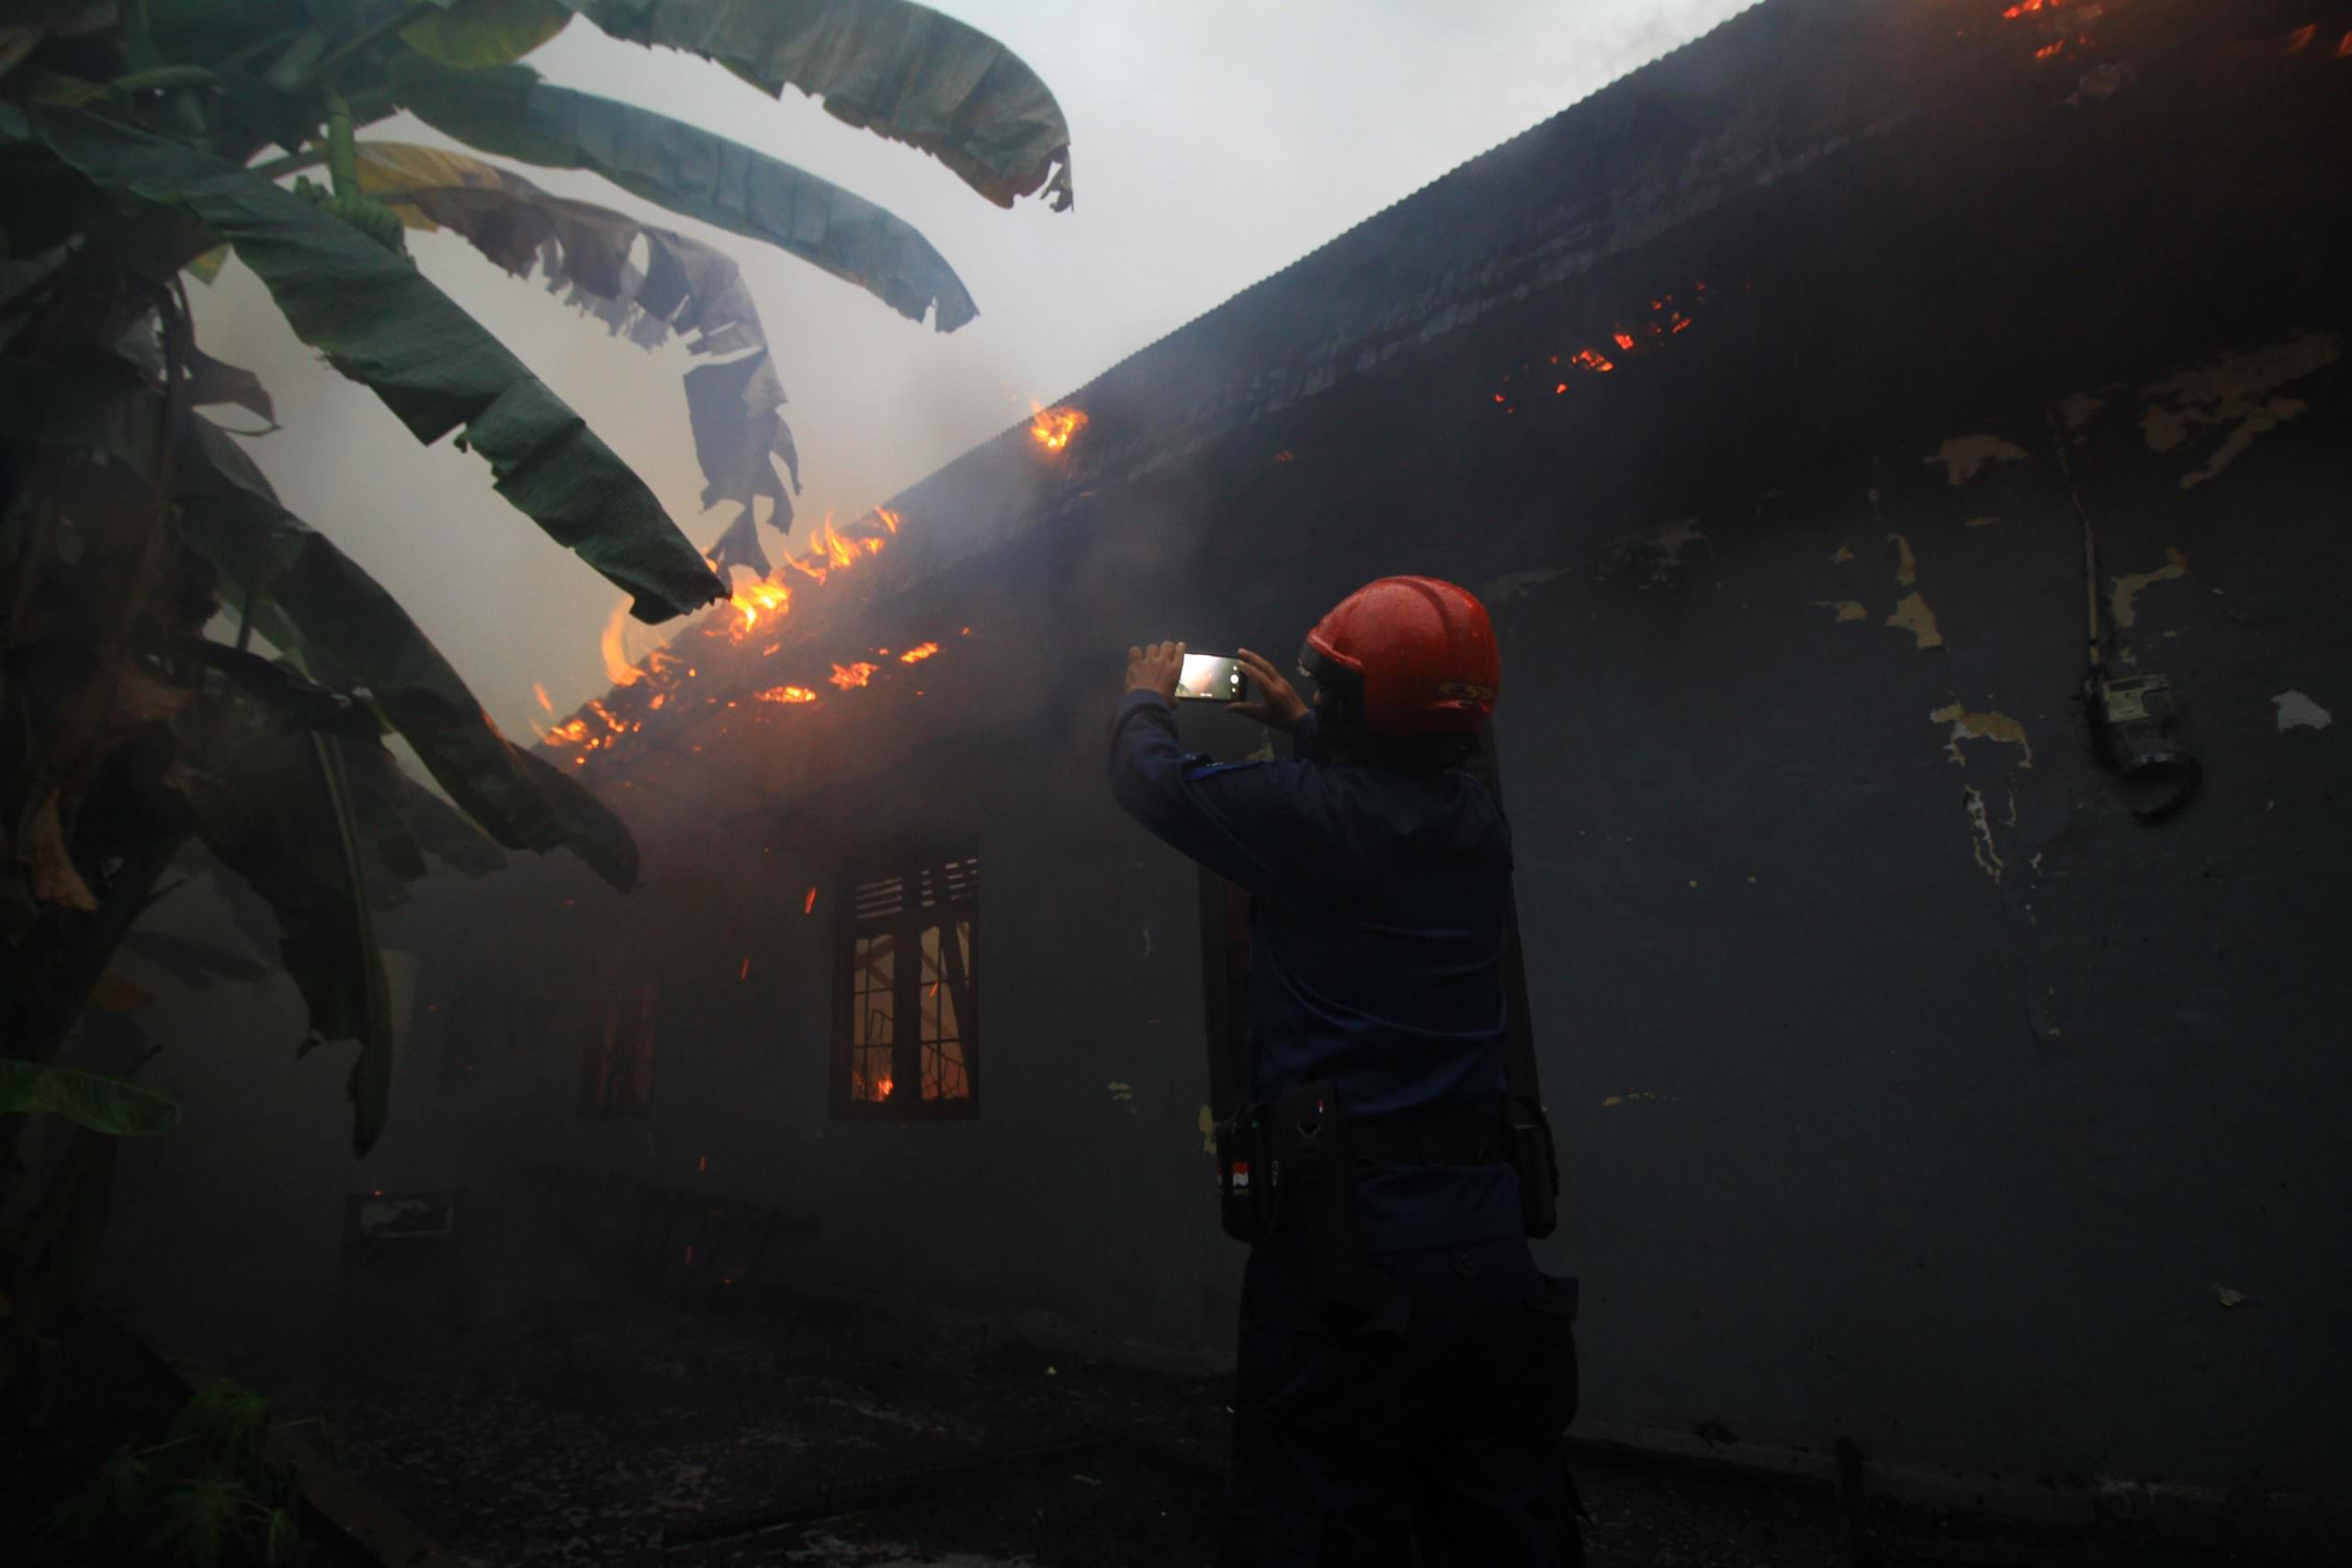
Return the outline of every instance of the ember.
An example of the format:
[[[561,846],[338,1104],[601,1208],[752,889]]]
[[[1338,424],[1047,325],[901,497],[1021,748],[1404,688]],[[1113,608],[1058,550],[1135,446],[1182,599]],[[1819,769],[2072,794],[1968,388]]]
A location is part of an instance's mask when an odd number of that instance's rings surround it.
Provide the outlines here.
[[[1067,405],[1049,410],[1038,407],[1033,401],[1034,415],[1031,430],[1032,436],[1048,451],[1058,452],[1067,446],[1073,435],[1089,422],[1085,412]]]
[[[939,645],[935,642],[926,641],[899,656],[900,662],[908,664],[917,663],[937,653]]]
[[[544,685],[535,682],[532,686],[533,693],[543,711],[551,714],[555,711]]]
[[[844,690],[865,686],[877,666],[870,662],[860,661],[845,667],[835,663],[830,681],[839,688]]]
[[[818,694],[809,688],[794,685],[780,685],[754,694],[757,700],[776,704],[792,705],[812,703],[818,700]]]
[[[2291,35],[2288,48],[2288,52],[2297,52],[2308,46],[2316,35],[2317,24],[2305,24]]]
[[[813,909],[817,896],[817,889],[812,886],[808,891],[804,905],[804,914],[813,913]]]

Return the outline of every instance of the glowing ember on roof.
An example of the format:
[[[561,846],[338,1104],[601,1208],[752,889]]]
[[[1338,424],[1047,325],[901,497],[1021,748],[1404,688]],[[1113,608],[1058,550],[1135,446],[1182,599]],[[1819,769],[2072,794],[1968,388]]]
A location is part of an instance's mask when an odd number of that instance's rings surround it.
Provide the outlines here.
[[[792,685],[780,685],[754,694],[757,700],[776,704],[792,705],[812,703],[818,700],[818,694],[812,688]]]
[[[833,665],[833,672],[828,679],[839,688],[844,690],[865,686],[877,666],[870,662],[860,661],[845,667],[837,663]]]
[[[1066,405],[1048,410],[1039,407],[1033,400],[1034,416],[1031,427],[1031,436],[1048,451],[1058,452],[1067,446],[1075,434],[1088,423],[1088,416],[1083,411]]]

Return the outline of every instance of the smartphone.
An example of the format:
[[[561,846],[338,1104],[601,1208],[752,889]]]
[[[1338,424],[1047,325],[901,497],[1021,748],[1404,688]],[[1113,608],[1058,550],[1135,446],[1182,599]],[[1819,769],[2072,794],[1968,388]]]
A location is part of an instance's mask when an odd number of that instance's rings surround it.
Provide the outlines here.
[[[1250,693],[1249,673],[1235,657],[1192,653],[1185,654],[1176,694],[1178,700],[1227,702],[1249,700]]]

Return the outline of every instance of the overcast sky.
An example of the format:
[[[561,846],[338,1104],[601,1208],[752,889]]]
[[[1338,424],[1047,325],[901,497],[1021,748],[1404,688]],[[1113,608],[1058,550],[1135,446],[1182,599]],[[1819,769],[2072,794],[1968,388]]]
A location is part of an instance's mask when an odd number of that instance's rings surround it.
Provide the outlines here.
[[[924,232],[965,280],[982,313],[944,337],[805,264],[639,204],[592,177],[528,171],[537,183],[712,240],[741,262],[774,346],[802,461],[800,523],[854,516],[1131,354],[1451,169],[1742,10],[1748,0],[950,0],[942,7],[1006,42],[1052,86],[1072,128],[1076,209],[1057,215],[1032,197],[1009,212],[989,205],[923,154],[843,126],[796,94],[778,103],[697,58],[616,44],[581,20],[531,59],[554,82],[659,108],[820,175],[884,206]],[[527,733],[539,682],[564,713],[606,686],[597,637],[619,593],[495,496],[486,464],[448,444],[420,449],[372,395],[330,372],[285,329],[255,279],[233,264],[197,302],[199,339],[211,353],[260,372],[287,428],[250,446],[293,510],[330,535],[404,603],[511,736]],[[731,503],[704,513],[679,376],[695,363],[676,343],[649,355],[489,264],[452,235],[411,236],[420,267],[507,344],[647,479],[690,538],[706,547],[733,516]],[[402,118],[367,134],[431,142],[442,140]]]

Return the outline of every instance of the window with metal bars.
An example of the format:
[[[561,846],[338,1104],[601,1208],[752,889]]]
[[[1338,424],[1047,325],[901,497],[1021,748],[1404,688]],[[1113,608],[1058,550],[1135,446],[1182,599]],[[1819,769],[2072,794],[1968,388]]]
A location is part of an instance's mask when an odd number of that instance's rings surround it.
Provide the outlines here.
[[[832,1111],[835,1117],[967,1117],[977,1114],[978,1012],[977,1005],[978,857],[967,854],[901,859],[891,872],[853,881],[840,905],[831,1080]]]

